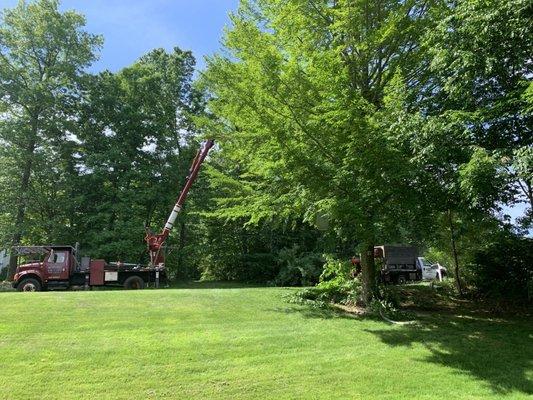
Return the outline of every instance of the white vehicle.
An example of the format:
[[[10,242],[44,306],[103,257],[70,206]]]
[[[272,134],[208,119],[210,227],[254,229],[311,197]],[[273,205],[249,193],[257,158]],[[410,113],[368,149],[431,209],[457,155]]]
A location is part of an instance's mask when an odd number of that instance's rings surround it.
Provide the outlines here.
[[[429,262],[426,258],[422,257],[418,257],[417,261],[418,265],[422,272],[422,280],[437,280],[442,281],[445,276],[446,276],[447,272],[446,268],[438,263],[433,263]]]

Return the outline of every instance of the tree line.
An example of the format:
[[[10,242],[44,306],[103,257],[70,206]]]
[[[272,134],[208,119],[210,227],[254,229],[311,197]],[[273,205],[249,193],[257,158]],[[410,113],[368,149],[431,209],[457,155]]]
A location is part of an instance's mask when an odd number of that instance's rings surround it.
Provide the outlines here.
[[[525,237],[533,227],[532,40],[531,5],[527,0],[405,0],[261,0],[243,0],[223,38],[223,51],[207,59],[207,68],[195,78],[195,59],[189,51],[155,49],[119,72],[87,73],[87,69],[96,59],[104,38],[85,31],[85,17],[74,11],[61,11],[57,0],[37,0],[4,10],[0,26],[0,235],[3,245],[80,242],[86,254],[101,258],[143,262],[147,259],[142,239],[145,225],[158,229],[168,214],[202,138],[213,137],[218,143],[170,239],[168,266],[177,278],[231,279],[297,285],[317,282],[326,255],[340,259],[362,254],[362,300],[369,301],[376,291],[376,269],[372,254],[375,245],[385,243],[413,243],[453,269],[459,293],[467,286],[525,294],[531,287],[531,241]],[[501,211],[520,202],[527,207],[518,224],[512,224]]]

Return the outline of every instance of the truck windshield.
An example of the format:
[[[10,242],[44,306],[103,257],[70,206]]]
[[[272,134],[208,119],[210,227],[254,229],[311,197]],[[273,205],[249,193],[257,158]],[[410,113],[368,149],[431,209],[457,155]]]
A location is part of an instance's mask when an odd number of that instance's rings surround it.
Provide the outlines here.
[[[422,257],[421,260],[422,262],[424,267],[430,267],[434,264],[430,262],[427,259]]]

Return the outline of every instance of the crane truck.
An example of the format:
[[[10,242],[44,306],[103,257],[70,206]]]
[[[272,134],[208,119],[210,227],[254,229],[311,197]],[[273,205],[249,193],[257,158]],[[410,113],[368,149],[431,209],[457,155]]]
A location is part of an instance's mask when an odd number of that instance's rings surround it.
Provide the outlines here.
[[[17,258],[17,267],[12,286],[20,291],[38,291],[50,289],[66,289],[80,287],[87,289],[95,287],[116,286],[121,286],[127,289],[144,289],[147,285],[158,288],[161,282],[166,280],[165,256],[164,245],[172,230],[178,215],[182,209],[192,186],[197,177],[201,167],[210,150],[214,144],[214,140],[207,140],[198,151],[193,161],[184,185],[173,209],[164,227],[160,233],[155,234],[147,226],[145,239],[149,255],[149,265],[144,265],[119,262],[107,262],[101,259],[93,259],[81,256],[78,246],[60,245],[34,246],[18,246],[13,248],[13,253]]]

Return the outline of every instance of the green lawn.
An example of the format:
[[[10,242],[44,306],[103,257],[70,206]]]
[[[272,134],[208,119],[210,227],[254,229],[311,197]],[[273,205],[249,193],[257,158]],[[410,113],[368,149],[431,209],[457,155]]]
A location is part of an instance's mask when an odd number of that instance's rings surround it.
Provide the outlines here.
[[[163,290],[30,293],[0,293],[0,399],[144,399],[169,398],[192,399],[450,399],[530,398],[533,394],[533,326],[530,319],[494,319],[456,312],[424,317],[419,326],[393,326],[379,320],[351,318],[345,315],[288,304],[282,297],[289,289],[265,288],[200,288]]]

